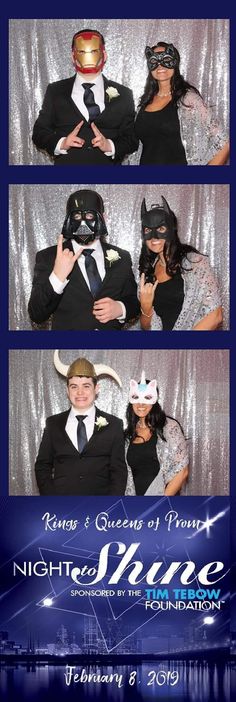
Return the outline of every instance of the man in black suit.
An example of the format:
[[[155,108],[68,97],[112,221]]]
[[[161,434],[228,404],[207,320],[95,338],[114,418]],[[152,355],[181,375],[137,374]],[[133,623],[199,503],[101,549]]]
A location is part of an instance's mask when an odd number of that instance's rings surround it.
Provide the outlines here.
[[[72,42],[72,58],[76,75],[68,79],[61,80],[48,85],[44,99],[43,105],[33,129],[33,142],[40,149],[46,150],[49,155],[54,158],[55,165],[88,164],[114,165],[121,163],[125,156],[138,149],[138,143],[134,133],[134,104],[131,90],[124,86],[109,80],[101,74],[107,57],[103,36],[98,31],[89,29],[77,32],[74,36]]]
[[[137,289],[132,269],[130,254],[126,251],[115,246],[111,246],[102,240],[107,233],[104,216],[103,200],[99,194],[90,190],[79,190],[70,196],[67,203],[67,213],[62,232],[58,240],[58,244],[37,253],[31,295],[28,308],[32,322],[43,323],[52,315],[52,329],[65,330],[122,329],[125,322],[137,317],[139,313],[139,303],[137,297]]]
[[[91,364],[87,359],[80,358],[73,362],[67,371],[67,392],[71,405],[71,409],[48,418],[36,461],[35,467],[37,484],[41,495],[124,495],[127,479],[127,470],[125,461],[123,428],[121,420],[98,409],[94,403],[98,392],[96,367]],[[111,370],[101,366],[98,369],[100,375]]]

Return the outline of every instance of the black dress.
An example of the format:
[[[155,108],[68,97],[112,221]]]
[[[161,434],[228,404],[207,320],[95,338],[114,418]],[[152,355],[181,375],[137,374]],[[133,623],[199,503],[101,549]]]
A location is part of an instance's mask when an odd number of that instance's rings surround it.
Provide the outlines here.
[[[177,109],[172,100],[163,109],[153,112],[148,112],[142,107],[137,116],[135,124],[135,129],[136,135],[143,144],[143,148],[140,161],[140,165],[148,165],[152,164],[159,165],[187,165],[186,157],[184,147],[181,140],[179,119]]]
[[[135,487],[136,495],[144,495],[149,486],[157,475],[160,469],[159,461],[157,457],[156,450],[157,437],[154,433],[148,441],[140,443],[130,443],[127,453],[127,460],[132,472]]]
[[[179,270],[173,277],[166,281],[157,285],[155,292],[153,307],[156,313],[161,318],[163,330],[169,330],[173,329],[175,323],[181,311],[184,299],[184,282]]]

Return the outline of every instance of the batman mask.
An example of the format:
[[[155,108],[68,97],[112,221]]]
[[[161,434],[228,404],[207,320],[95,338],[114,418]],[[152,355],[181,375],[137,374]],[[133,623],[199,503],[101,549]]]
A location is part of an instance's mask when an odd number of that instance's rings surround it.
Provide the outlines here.
[[[169,242],[174,238],[174,221],[173,214],[165,198],[162,195],[162,205],[154,204],[149,211],[146,207],[145,197],[143,200],[141,207],[142,233],[142,237],[144,242],[151,239],[163,239]],[[166,231],[163,231],[163,227],[165,227]]]
[[[179,57],[178,53],[173,44],[168,44],[166,48],[162,51],[154,51],[151,47],[147,46],[145,50],[145,54],[149,71],[153,71],[160,65],[166,68],[171,69],[176,68],[179,63]]]
[[[98,238],[104,235],[107,235],[107,231],[104,218],[104,206],[103,201],[100,195],[94,191],[90,190],[79,190],[70,196],[67,203],[67,212],[62,231],[63,237],[66,239],[73,239],[81,245],[86,245]]]

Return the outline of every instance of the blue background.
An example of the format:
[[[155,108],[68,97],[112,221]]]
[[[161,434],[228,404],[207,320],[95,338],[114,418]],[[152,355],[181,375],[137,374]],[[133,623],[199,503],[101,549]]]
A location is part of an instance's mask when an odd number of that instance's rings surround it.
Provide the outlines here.
[[[231,353],[231,495],[236,495],[235,444],[235,317],[236,279],[233,264],[236,252],[235,229],[235,91],[233,82],[235,69],[235,21],[229,4],[198,2],[194,4],[187,2],[178,3],[170,2],[162,8],[152,1],[144,6],[128,6],[127,2],[111,3],[107,0],[101,4],[91,2],[84,10],[75,4],[69,8],[63,3],[42,3],[32,6],[31,2],[17,3],[12,2],[1,8],[0,39],[0,78],[1,92],[0,137],[1,151],[0,162],[1,178],[0,197],[1,231],[0,277],[1,283],[0,310],[0,360],[1,364],[0,385],[1,436],[0,449],[1,472],[0,483],[0,495],[8,495],[8,350],[14,348],[94,348],[95,341],[92,333],[79,333],[64,334],[57,332],[34,334],[30,332],[8,332],[8,183],[36,183],[83,182],[89,178],[89,182],[106,183],[109,176],[107,169],[86,169],[88,174],[77,168],[65,169],[44,167],[8,166],[8,18],[51,17],[73,17],[79,14],[94,17],[121,17],[148,18],[157,17],[202,18],[231,17],[231,166],[210,170],[205,167],[167,168],[163,177],[163,168],[116,167],[112,172],[112,183],[153,183],[157,182],[176,183],[230,183],[231,191],[231,332],[203,332],[199,335],[182,332],[175,333],[165,332],[158,336],[158,348],[229,348]],[[7,525],[11,513],[11,527],[7,526],[2,549],[8,548],[10,552],[12,539],[24,545],[27,531],[38,530],[32,516],[42,510],[42,498],[19,498],[7,497],[1,501],[2,513]],[[133,348],[154,348],[157,341],[154,336],[139,332],[123,335],[115,332],[111,334],[104,332],[96,337],[96,347],[101,348]],[[235,533],[235,503],[232,512],[231,533]],[[195,498],[188,498],[184,508],[191,511]],[[70,502],[69,512],[77,504],[76,500]],[[225,536],[222,532],[219,543],[219,549]],[[217,498],[213,498],[214,511],[217,507]],[[135,701],[143,699],[136,692]],[[182,695],[181,701],[191,699]],[[75,690],[77,700],[80,690]],[[27,377],[20,380],[27,383]],[[128,689],[130,700],[132,690]],[[235,550],[232,556],[235,563]],[[162,698],[158,691],[158,700]],[[103,701],[107,699],[104,692]],[[51,501],[50,510],[54,507]],[[12,406],[9,411],[14,412]]]

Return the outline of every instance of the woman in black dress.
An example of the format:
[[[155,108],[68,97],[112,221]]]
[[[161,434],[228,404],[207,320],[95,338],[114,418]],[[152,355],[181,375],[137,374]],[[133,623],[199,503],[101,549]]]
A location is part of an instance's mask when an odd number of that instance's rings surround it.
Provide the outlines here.
[[[227,160],[229,152],[229,146],[227,136],[212,115],[211,109],[206,106],[198,90],[184,79],[179,70],[180,56],[177,49],[173,45],[166,42],[158,42],[154,47],[146,47],[145,53],[147,60],[149,72],[144,92],[139,104],[140,109],[137,116],[135,125],[136,135],[142,143],[142,152],[140,165],[223,165]]]
[[[144,371],[139,384],[134,380],[130,380],[129,404],[127,408],[127,426],[125,433],[127,453],[126,453],[128,473],[126,495],[174,495],[178,493],[188,476],[188,452],[183,432],[180,425],[175,419],[166,416],[158,401],[158,390],[156,380],[148,381],[145,377]]]
[[[222,321],[222,310],[220,296],[216,279],[208,262],[208,258],[193,247],[180,241],[177,231],[177,219],[163,196],[161,205],[153,205],[151,209],[147,211],[145,198],[141,207],[142,229],[142,247],[139,261],[140,283],[139,293],[141,310],[140,322],[142,330],[193,330],[197,331],[206,330],[210,331],[218,328]]]

